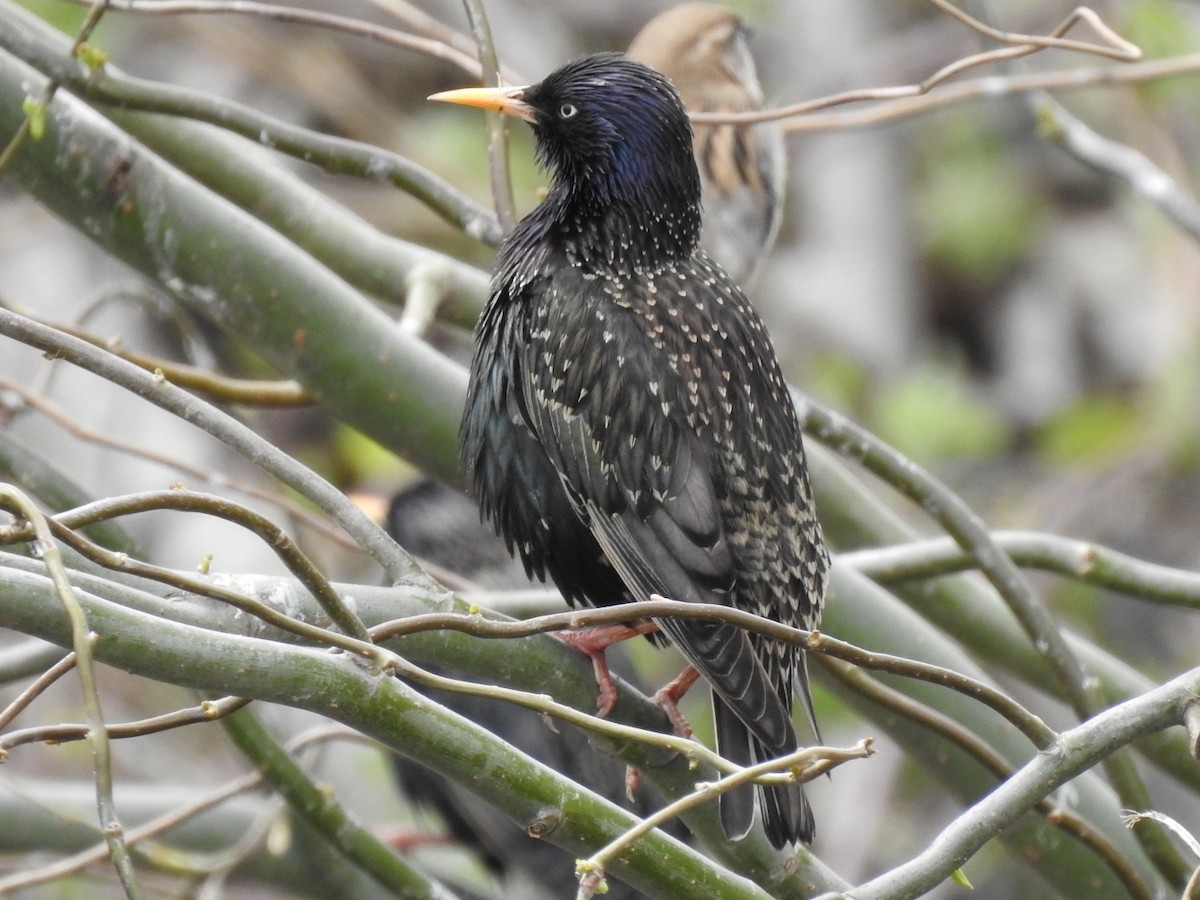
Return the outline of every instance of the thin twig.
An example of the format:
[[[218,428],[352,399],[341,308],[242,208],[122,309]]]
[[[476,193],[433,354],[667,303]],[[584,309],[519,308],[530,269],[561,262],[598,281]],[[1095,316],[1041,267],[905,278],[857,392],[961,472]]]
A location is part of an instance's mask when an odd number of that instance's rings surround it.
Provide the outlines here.
[[[1032,531],[993,531],[992,536],[997,545],[1020,566],[1045,570],[1100,587],[1171,606],[1200,610],[1200,574],[1144,561],[1095,543]],[[881,583],[930,578],[974,569],[974,561],[950,538],[935,538],[882,548],[852,551],[839,554],[838,561]]]
[[[806,782],[851,760],[868,758],[875,752],[868,737],[853,748],[812,747],[800,749],[777,759],[751,766],[711,782],[699,782],[693,791],[670,803],[644,819],[586,859],[577,862],[576,870],[581,879],[577,900],[589,900],[597,893],[606,891],[601,886],[606,867],[643,836],[659,826],[740,786],[761,780],[763,776],[790,769],[793,781]]]
[[[1013,34],[995,29],[971,17],[942,0],[929,0],[941,9],[988,37],[1011,46],[974,54],[946,65],[921,81],[913,84],[880,88],[856,89],[780,108],[738,113],[692,113],[692,120],[698,124],[746,124],[792,118],[845,104],[869,101],[897,101],[922,97],[954,76],[966,70],[990,63],[1009,60],[1052,48],[1063,49],[1133,63],[1141,58],[1141,49],[1121,37],[1104,23],[1095,12],[1085,7],[1078,8],[1048,35]],[[1065,39],[1060,36],[1082,21],[1088,21],[1106,43],[1099,44]],[[989,84],[1002,80],[994,77],[986,80]],[[1066,75],[1060,72],[1057,77],[1066,79]],[[797,128],[804,127],[796,123],[789,123]]]
[[[475,58],[477,51],[477,47],[470,37],[435,19],[405,0],[367,0],[375,7],[399,19],[408,25],[432,38],[443,42],[470,57]],[[509,83],[522,83],[522,79],[503,66],[500,72]]]
[[[512,188],[508,155],[508,136],[507,117],[499,112],[490,110],[485,113],[488,137],[490,177],[494,208],[502,230],[506,233],[512,229],[516,221],[515,203]],[[501,86],[500,67],[485,9],[481,0],[464,0],[464,5],[477,48],[477,54],[482,66],[482,77],[485,86],[495,88]]]
[[[1067,642],[1057,624],[1014,563],[995,543],[985,524],[963,500],[938,479],[887,445],[876,436],[828,408],[804,398],[798,398],[797,403],[806,410],[806,432],[882,478],[895,489],[914,501],[944,529],[972,559],[980,571],[993,586],[1019,621],[1031,644],[1053,672],[1065,696],[1080,719],[1086,719],[1104,707],[1105,699],[1097,679],[1088,678],[1080,661]]]
[[[821,657],[820,662],[825,670],[858,694],[938,734],[964,751],[1001,781],[1010,777],[1015,769],[1001,754],[977,735],[942,713],[869,677],[858,668],[828,657]],[[1033,808],[1049,822],[1086,845],[1104,861],[1136,900],[1153,900],[1155,894],[1123,852],[1087,821],[1069,810],[1044,798]]]
[[[944,881],[997,833],[1061,785],[1137,739],[1179,723],[1186,702],[1200,693],[1200,669],[1195,669],[1143,695],[1109,709],[1061,735],[1050,752],[1041,753],[952,822],[918,856],[880,876],[841,895],[863,900],[918,896]]]
[[[927,0],[939,9],[981,34],[995,41],[1020,47],[1029,46],[1041,49],[1057,48],[1092,54],[1123,61],[1133,61],[1141,58],[1141,51],[1136,45],[1128,41],[1107,25],[1097,13],[1088,7],[1078,7],[1056,26],[1048,36],[1014,33],[995,28],[959,9],[945,0]],[[1101,44],[1064,39],[1063,35],[1081,22],[1087,22],[1105,43]]]
[[[133,847],[165,833],[225,801],[260,786],[264,780],[264,774],[258,770],[234,779],[187,804],[131,829],[126,834],[127,845]],[[101,844],[37,869],[32,869],[0,879],[0,895],[33,887],[82,870],[103,860],[107,852],[105,845]],[[351,737],[356,737],[355,733],[340,727],[332,729],[326,725],[299,736],[288,744],[289,751],[296,753],[315,741]],[[225,865],[227,861],[219,861],[214,867]]]
[[[958,495],[929,473],[861,427],[817,403],[797,398],[798,404],[806,410],[806,433],[858,462],[921,506],[969,555],[1015,616],[1035,652],[1047,665],[1065,698],[1081,721],[1091,718],[1107,706],[1102,680],[1089,675],[1047,607],[1034,592],[1011,558],[998,547],[984,523]],[[1145,782],[1127,753],[1114,753],[1103,758],[1103,765],[1119,797],[1127,807],[1143,807],[1150,804]],[[1174,875],[1183,863],[1178,854],[1160,835],[1149,829],[1138,836],[1160,870]]]
[[[450,183],[400,155],[369,144],[331,136],[285,122],[246,105],[197,90],[136,78],[108,63],[90,72],[81,69],[57,42],[18,27],[12,34],[0,33],[0,43],[56,83],[93,102],[128,110],[153,112],[209,123],[328,171],[392,184],[415,197],[442,218],[480,240],[498,242],[501,233],[492,213]],[[188,170],[195,162],[184,159],[179,163]]]
[[[281,408],[312,407],[316,401],[298,382],[290,379],[253,379],[229,377],[202,367],[139,352],[126,347],[118,340],[105,340],[83,329],[52,322],[41,317],[31,316],[74,336],[105,349],[151,373],[160,373],[173,383],[202,395],[215,402],[230,403],[257,408]]]
[[[839,130],[875,126],[974,100],[1005,98],[1036,91],[1065,91],[1107,86],[1126,85],[1169,78],[1191,76],[1200,71],[1200,52],[1164,59],[1124,65],[1032,73],[1010,76],[991,76],[946,86],[929,95],[897,100],[859,110],[793,119],[783,125],[786,133]],[[788,110],[771,110],[777,114],[771,118],[787,118]]]
[[[488,685],[437,675],[398,656],[394,660],[396,673],[405,679],[421,686],[511,703],[566,722],[615,740],[634,741],[649,746],[676,752],[688,759],[703,762],[722,772],[740,771],[741,767],[723,758],[696,740],[671,733],[650,731],[595,716],[556,701],[549,694],[537,694],[496,685]]]
[[[523,637],[543,633],[579,629],[651,618],[700,618],[731,623],[743,629],[849,662],[859,666],[937,684],[975,699],[1005,717],[1039,749],[1048,745],[1056,735],[1042,720],[1002,692],[973,678],[940,666],[866,650],[817,632],[804,631],[752,613],[727,606],[668,600],[656,597],[649,600],[592,609],[545,615],[520,621],[500,620],[454,613],[428,613],[374,626],[370,631],[377,642],[432,630],[451,630],[489,639]]]
[[[1101,174],[1125,183],[1134,193],[1148,201],[1194,240],[1200,241],[1200,203],[1173,178],[1147,157],[1131,147],[1098,134],[1045,92],[1037,92],[1030,99],[1042,134],[1070,155]]]
[[[375,523],[349,501],[341,491],[235,419],[174,385],[83,341],[4,309],[0,309],[0,333],[54,354],[59,358],[92,372],[167,410],[207,432],[271,475],[309,499],[345,530],[368,553],[374,558],[394,581],[422,578],[420,571],[402,549]]]
[[[204,701],[197,705],[134,721],[107,726],[108,737],[115,740],[142,737],[192,725],[217,721],[253,702],[249,698],[225,697],[211,701]],[[89,726],[83,724],[57,723],[50,725],[41,725],[12,731],[0,738],[0,753],[6,753],[13,748],[33,743],[47,743],[60,744],[89,739]]]
[[[0,485],[0,506],[31,523],[34,530],[34,547],[45,566],[59,600],[65,609],[70,622],[72,646],[82,692],[95,778],[98,815],[111,860],[127,896],[132,900],[139,900],[143,896],[125,843],[123,827],[117,814],[112,791],[113,784],[109,742],[96,679],[92,648],[93,635],[84,612],[67,577],[60,550],[52,535],[50,523],[30,500],[12,485]]]
[[[112,552],[87,540],[73,530],[50,519],[51,529],[62,541],[87,558],[104,567],[146,578],[225,603],[250,614],[266,623],[320,645],[342,649],[368,660],[381,671],[388,668],[392,655],[371,643],[297,619],[241,592],[214,583],[204,576],[181,572],[134,559],[127,554]]]
[[[0,729],[6,728],[14,718],[56,681],[74,668],[76,657],[73,652],[67,654],[47,669],[0,712]]]
[[[93,430],[81,424],[72,414],[43,396],[10,379],[0,376],[0,390],[6,390],[18,395],[27,406],[36,410],[79,439],[149,461],[209,484],[219,486],[244,495],[265,501],[283,510],[290,516],[314,531],[348,549],[363,552],[361,547],[348,539],[343,531],[336,530],[288,497],[275,490],[267,490],[250,483],[191,464],[181,459],[157,452],[139,444],[121,440]],[[100,347],[106,346],[87,337],[81,338]]]
[[[225,498],[181,489],[177,489],[106,498],[53,516],[54,521],[66,529],[76,530],[109,519],[142,512],[169,510],[202,513],[219,517],[235,523],[257,535],[279,558],[293,575],[303,584],[333,621],[347,634],[369,644],[370,633],[318,568],[303,552],[290,536],[269,519],[248,508]],[[0,528],[0,542],[27,540],[21,530]]]
[[[72,531],[49,519],[51,526],[61,539],[82,554],[106,567],[162,582],[176,588],[223,602],[252,615],[267,623],[320,646],[335,647],[370,660],[378,671],[395,674],[414,683],[445,690],[509,702],[568,722],[618,741],[633,741],[683,754],[690,759],[697,759],[722,771],[736,770],[735,766],[696,741],[674,735],[625,725],[585,713],[543,694],[536,694],[499,686],[479,684],[432,674],[377,643],[367,643],[296,619],[254,598],[195,575],[179,572],[132,559],[124,554],[113,553],[88,542]],[[69,729],[54,732],[55,739],[64,740],[72,733]]]
[[[244,0],[203,0],[197,3],[184,0],[109,0],[108,7],[116,11],[160,15],[215,15],[232,14],[321,28],[357,36],[387,45],[409,50],[452,63],[471,76],[480,77],[479,63],[469,55],[442,41],[424,38],[354,18],[318,11]],[[68,0],[78,5],[89,0]]]

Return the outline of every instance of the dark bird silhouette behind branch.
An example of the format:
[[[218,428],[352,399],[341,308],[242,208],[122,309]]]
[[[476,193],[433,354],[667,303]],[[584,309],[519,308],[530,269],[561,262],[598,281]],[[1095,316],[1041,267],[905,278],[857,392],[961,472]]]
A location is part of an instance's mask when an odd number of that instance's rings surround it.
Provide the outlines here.
[[[455,842],[476,852],[498,882],[503,895],[531,899],[573,897],[579,884],[575,868],[576,854],[532,835],[473,791],[398,754],[392,754],[393,771],[407,798],[421,808],[437,811]],[[499,539],[480,527],[478,507],[460,493],[435,482],[423,480],[392,497],[384,524],[390,535],[425,563],[432,563],[489,589],[529,586]],[[593,747],[587,733],[567,723],[554,722],[534,711],[467,694],[423,688],[429,697],[488,729],[513,746],[636,815],[644,816],[667,803],[651,785],[641,781],[632,797],[625,764]],[[646,895],[610,876],[605,900],[641,900]],[[684,842],[690,835],[679,820],[671,820],[661,830]],[[626,679],[636,681],[629,664],[615,666]],[[465,897],[462,885],[453,886]]]
[[[554,172],[547,198],[513,230],[500,249],[488,301],[480,318],[461,438],[464,465],[483,512],[535,577],[551,577],[568,601],[602,605],[659,595],[686,601],[724,603],[807,629],[816,626],[823,601],[829,561],[814,512],[798,422],[765,329],[740,289],[698,244],[701,223],[700,188],[688,118],[676,91],[662,74],[615,53],[571,61],[532,87],[447,92],[434,99],[500,109],[532,124],[539,159]],[[811,713],[802,651],[717,621],[662,620],[659,627],[712,686],[718,751],[742,766],[775,758],[798,747],[790,713],[796,681]],[[813,837],[813,815],[799,785],[758,788],[766,834],[776,847]],[[747,789],[723,795],[719,810],[727,835],[743,837],[754,823],[754,792]]]

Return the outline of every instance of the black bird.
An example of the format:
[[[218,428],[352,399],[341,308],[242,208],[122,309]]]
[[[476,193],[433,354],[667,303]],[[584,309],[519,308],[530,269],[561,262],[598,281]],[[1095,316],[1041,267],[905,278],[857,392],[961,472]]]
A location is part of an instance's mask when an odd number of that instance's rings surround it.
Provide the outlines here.
[[[676,91],[662,74],[617,54],[600,54],[571,61],[531,87],[451,91],[432,98],[501,110],[531,123],[540,160],[554,172],[547,198],[514,228],[500,249],[488,300],[480,319],[460,442],[465,468],[484,515],[519,553],[532,576],[551,578],[569,601],[603,605],[660,595],[678,600],[727,604],[807,629],[817,625],[829,564],[809,488],[798,421],[766,331],[741,290],[697,245],[701,226],[700,187],[688,118]],[[742,766],[777,757],[798,747],[790,711],[796,681],[811,715],[802,651],[720,622],[666,619],[657,624],[713,688],[718,751]],[[759,788],[765,832],[775,846],[813,838],[813,815],[799,785]],[[719,812],[727,835],[741,838],[754,824],[754,793],[745,789],[722,796]]]

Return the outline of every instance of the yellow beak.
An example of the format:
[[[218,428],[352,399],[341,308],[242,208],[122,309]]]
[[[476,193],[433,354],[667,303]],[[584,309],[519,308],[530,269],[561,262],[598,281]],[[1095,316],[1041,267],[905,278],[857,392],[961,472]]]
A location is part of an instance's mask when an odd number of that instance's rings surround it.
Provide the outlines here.
[[[517,117],[531,123],[536,121],[537,113],[535,108],[524,102],[525,87],[511,87],[509,88],[469,88],[436,93],[426,98],[435,101],[453,103],[500,111],[505,114]]]

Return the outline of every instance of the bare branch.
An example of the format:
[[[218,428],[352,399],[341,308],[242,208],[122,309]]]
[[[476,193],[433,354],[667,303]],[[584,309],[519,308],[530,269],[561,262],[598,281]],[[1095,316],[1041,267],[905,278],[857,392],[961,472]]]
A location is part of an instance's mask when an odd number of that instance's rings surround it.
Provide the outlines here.
[[[1017,531],[994,531],[991,538],[1020,566],[1046,570],[1087,583],[1172,606],[1200,610],[1200,574],[1144,561],[1097,544],[1039,532]],[[839,554],[839,561],[882,583],[934,577],[973,569],[975,564],[954,541],[943,537],[882,548],[853,551]]]
[[[977,680],[942,667],[886,654],[868,651],[818,632],[807,632],[761,616],[727,606],[670,600],[655,596],[651,600],[541,616],[521,621],[498,620],[476,615],[441,613],[418,615],[374,626],[370,631],[377,642],[432,630],[452,630],[484,638],[514,638],[536,634],[617,624],[634,620],[666,618],[702,619],[728,622],[749,631],[801,646],[814,652],[844,660],[859,666],[941,685],[978,700],[1005,717],[1038,748],[1046,747],[1055,735],[1043,721],[1006,695]]]
[[[878,88],[857,89],[776,109],[733,114],[693,113],[692,120],[699,124],[745,124],[791,118],[849,103],[869,101],[897,101],[921,97],[961,72],[990,63],[1014,59],[1052,48],[1068,50],[1132,63],[1142,57],[1140,49],[1120,36],[1105,24],[1095,12],[1085,7],[1078,8],[1046,36],[1015,34],[995,29],[963,12],[944,0],[928,0],[934,5],[979,33],[1010,46],[971,55],[947,65],[915,84]],[[1061,36],[1082,21],[1087,21],[1102,39],[1100,44],[1066,39]],[[809,120],[809,124],[791,122],[785,130],[816,130]],[[998,79],[988,78],[989,83]]]
[[[480,68],[477,59],[442,41],[424,38],[357,19],[324,12],[244,0],[203,0],[199,2],[184,0],[107,0],[106,5],[114,11],[159,15],[241,15],[326,29],[365,38],[383,44],[409,50],[452,63],[471,76],[480,77]],[[86,3],[90,0],[67,0],[77,4]]]
[[[1142,696],[1113,707],[1069,731],[1061,733],[1051,752],[1041,753],[945,828],[925,850],[908,862],[844,894],[826,895],[866,900],[917,896],[945,880],[996,834],[1047,795],[1083,771],[1137,739],[1182,722],[1184,708],[1200,691],[1200,668],[1180,676]]]
[[[64,528],[74,530],[98,522],[134,513],[169,509],[204,513],[222,518],[239,525],[256,534],[279,558],[293,575],[306,587],[332,620],[349,635],[365,642],[371,641],[367,629],[313,562],[303,552],[290,536],[267,518],[246,507],[224,498],[181,489],[107,498],[76,509],[56,514],[53,519]],[[0,529],[0,541],[27,540],[17,530]]]
[[[1031,643],[1055,674],[1064,693],[1081,720],[1103,708],[1104,698],[1095,680],[1087,677],[1083,666],[1067,642],[1054,619],[1010,558],[997,547],[984,523],[965,502],[938,479],[861,427],[829,409],[806,399],[800,399],[806,407],[806,432],[876,474],[902,494],[915,502],[944,529],[967,554],[1000,595],[1017,618]]]
[[[396,580],[413,576],[417,569],[400,547],[333,486],[241,423],[183,390],[83,341],[4,309],[0,309],[0,333],[47,351],[54,351],[58,356],[107,379],[196,425],[244,456],[248,460],[310,499],[340,525]]]
[[[500,232],[492,214],[450,183],[400,155],[372,145],[319,133],[284,121],[237,102],[200,91],[132,77],[108,62],[93,73],[82,70],[68,57],[56,53],[32,36],[15,31],[0,38],[1,44],[73,92],[93,102],[122,109],[163,114],[215,125],[249,140],[335,174],[345,174],[392,185],[412,195],[445,220],[483,241],[498,242]]]
[[[826,656],[820,660],[825,669],[845,685],[874,702],[921,725],[963,750],[1001,781],[1011,777],[1014,769],[1003,756],[976,734],[946,715],[871,678],[855,667]],[[1044,798],[1034,808],[1049,822],[1087,846],[1103,860],[1129,892],[1130,896],[1139,900],[1151,900],[1155,895],[1151,887],[1118,847],[1085,819],[1068,808]]]
[[[186,726],[217,721],[251,703],[250,699],[235,697],[226,697],[213,701],[205,701],[195,706],[130,722],[107,725],[107,731],[109,739],[127,739],[156,734]],[[89,739],[89,726],[84,724],[59,723],[52,725],[43,725],[12,731],[0,738],[0,754],[5,754],[12,748],[38,742],[58,744]]]
[[[94,345],[103,348],[153,374],[159,372],[173,383],[202,395],[215,402],[231,403],[258,408],[287,408],[311,406],[316,402],[296,381],[279,379],[261,380],[227,377],[211,370],[162,357],[141,353],[124,346],[120,339],[106,340],[82,329],[53,322],[37,316],[30,316],[35,320],[48,324]]]
[[[209,792],[178,808],[131,829],[126,834],[127,844],[138,853],[138,846],[177,827],[206,811],[231,798],[254,789],[264,782],[264,773],[255,771],[230,781],[221,787]],[[103,860],[108,852],[102,842],[97,846],[41,867],[34,868],[0,879],[0,894],[24,889],[48,882],[82,870]],[[361,739],[357,734],[341,728],[334,730],[326,725],[299,736],[288,744],[290,752],[298,752],[313,742],[350,737]],[[213,869],[227,865],[231,861],[220,859],[213,864]]]
[[[508,134],[507,117],[496,111],[486,111],[485,116],[488,136],[490,177],[494,207],[503,232],[510,232],[516,221],[516,216],[508,155]],[[482,0],[463,0],[481,64],[484,85],[492,88],[501,86],[500,66]]]
[[[1004,98],[1037,91],[1066,91],[1137,83],[1193,75],[1200,70],[1200,52],[1164,59],[1124,65],[981,78],[942,87],[934,94],[897,100],[861,110],[800,118],[786,123],[783,128],[787,133],[834,130],[874,126],[974,100]],[[789,108],[776,111],[772,118],[786,118],[792,114]]]
[[[7,727],[17,715],[26,708],[52,684],[74,668],[76,656],[73,652],[65,655],[45,671],[10,703],[7,708],[0,710],[0,729]],[[0,738],[0,759],[3,759],[4,744]]]
[[[1107,25],[1096,12],[1087,7],[1078,7],[1053,29],[1048,36],[1011,33],[995,28],[957,8],[947,0],[928,0],[936,7],[981,34],[998,42],[1022,48],[1044,49],[1057,48],[1092,54],[1123,61],[1134,61],[1141,58],[1141,51],[1137,46],[1123,38]],[[1081,22],[1085,22],[1097,33],[1103,43],[1099,44],[1065,39],[1061,37]]]
[[[88,559],[110,569],[153,580],[228,604],[284,631],[321,645],[340,648],[370,661],[378,668],[386,668],[392,659],[387,652],[364,640],[327,629],[293,617],[244,593],[215,583],[205,576],[176,571],[134,559],[127,554],[109,551],[87,540],[72,530],[51,519],[51,529],[65,543]]]
[[[90,628],[88,618],[67,577],[60,550],[53,538],[48,521],[32,502],[13,486],[0,484],[0,506],[32,524],[34,550],[44,564],[56,594],[69,619],[74,662],[81,686],[96,784],[97,811],[112,862],[129,900],[139,900],[143,896],[125,844],[124,831],[114,803],[110,747],[96,679],[92,647],[95,636]]]
[[[265,490],[253,484],[184,461],[137,444],[100,433],[84,426],[71,414],[46,398],[7,378],[0,377],[0,390],[10,391],[21,398],[26,405],[36,410],[79,439],[149,461],[209,484],[220,486],[241,494],[263,500],[286,511],[288,515],[315,531],[347,548],[362,551],[359,545],[348,540],[344,532],[338,531],[277,490]],[[80,337],[98,347],[108,348],[107,343],[98,341],[88,336]],[[57,329],[62,326],[48,325]]]
[[[1084,164],[1106,176],[1124,182],[1133,192],[1153,205],[1194,240],[1200,241],[1200,203],[1174,179],[1153,162],[1132,147],[1102,136],[1094,131],[1049,95],[1039,92],[1030,99],[1038,119],[1041,132],[1051,141]]]
[[[640,838],[655,828],[702,804],[713,802],[721,795],[741,785],[763,780],[762,776],[790,768],[794,780],[801,782],[809,781],[837,766],[855,759],[867,758],[874,753],[871,739],[865,739],[853,748],[840,749],[821,747],[804,748],[777,759],[745,768],[712,782],[697,783],[695,790],[662,808],[587,858],[576,863],[581,885],[576,900],[590,900],[601,888],[605,868]]]

